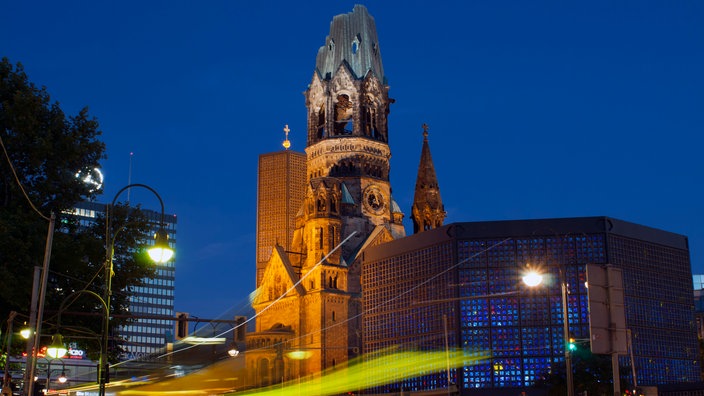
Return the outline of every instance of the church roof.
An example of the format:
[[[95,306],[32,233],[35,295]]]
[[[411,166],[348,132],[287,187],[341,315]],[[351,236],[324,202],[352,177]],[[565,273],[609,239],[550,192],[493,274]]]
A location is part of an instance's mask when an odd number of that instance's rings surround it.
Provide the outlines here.
[[[380,81],[385,82],[377,34],[374,19],[363,5],[355,5],[352,12],[335,16],[330,26],[330,33],[326,38],[326,44],[319,49],[316,60],[316,70],[324,80],[331,79],[337,72],[340,66],[345,64],[358,80],[365,77],[369,71],[375,74]]]

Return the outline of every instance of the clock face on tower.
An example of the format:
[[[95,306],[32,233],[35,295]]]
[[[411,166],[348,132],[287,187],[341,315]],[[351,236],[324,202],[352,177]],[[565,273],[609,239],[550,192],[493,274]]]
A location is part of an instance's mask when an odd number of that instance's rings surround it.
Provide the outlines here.
[[[377,186],[370,186],[365,190],[363,198],[363,202],[364,206],[367,211],[377,215],[382,213],[385,211],[386,205],[384,197],[380,190]]]

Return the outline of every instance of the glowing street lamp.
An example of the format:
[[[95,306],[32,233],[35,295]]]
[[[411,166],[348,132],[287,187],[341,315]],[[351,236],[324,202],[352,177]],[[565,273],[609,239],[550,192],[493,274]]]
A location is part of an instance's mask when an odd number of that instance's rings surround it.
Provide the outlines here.
[[[63,338],[61,334],[57,333],[52,338],[52,343],[48,347],[46,352],[50,357],[55,358],[61,358],[66,354],[68,350],[63,342]]]
[[[228,355],[231,357],[236,357],[238,356],[240,352],[237,348],[234,342],[233,342],[228,351]]]
[[[51,366],[53,362],[58,360],[62,364],[61,370],[61,374],[55,379],[61,384],[66,383],[68,379],[65,372],[65,365],[63,360],[59,359],[55,359],[49,360],[47,359],[48,363],[46,371],[46,382],[44,392],[47,393],[49,392],[51,381],[51,376],[53,372],[58,372],[58,370],[52,370]],[[35,377],[35,381],[38,379]]]
[[[173,257],[174,251],[169,247],[168,242],[168,235],[166,231],[162,228],[157,231],[155,235],[155,242],[153,246],[148,249],[148,253],[151,259],[156,263],[164,263],[168,261]],[[162,226],[163,228],[163,221]]]
[[[105,273],[106,285],[105,294],[102,299],[105,309],[105,317],[103,323],[103,329],[101,347],[101,358],[98,372],[99,378],[99,396],[105,396],[107,377],[107,373],[109,369],[108,354],[108,350],[110,314],[110,309],[112,290],[113,261],[115,237],[117,232],[111,232],[110,221],[110,217],[111,211],[121,193],[131,188],[136,187],[144,188],[150,191],[156,196],[159,201],[161,209],[161,218],[159,229],[155,235],[155,243],[148,251],[150,258],[157,263],[164,263],[171,259],[174,253],[168,244],[168,236],[165,226],[165,213],[163,201],[160,196],[154,189],[147,185],[143,184],[129,184],[118,191],[106,211],[106,264]]]
[[[29,338],[31,334],[31,330],[29,327],[25,327],[20,330],[20,334],[25,340],[29,339]]]
[[[569,337],[569,324],[568,320],[569,316],[568,309],[567,284],[563,270],[560,268],[559,270],[562,296],[563,330],[564,351],[566,368],[567,396],[574,396],[574,389],[572,367],[571,356],[571,352],[576,349],[576,346],[573,339]],[[539,285],[542,281],[542,275],[536,272],[530,272],[530,271],[523,276],[523,282],[528,286],[533,287]]]
[[[541,274],[535,271],[529,270],[531,271],[526,272],[522,278],[523,282],[529,287],[533,287],[537,286],[542,283],[543,277]]]

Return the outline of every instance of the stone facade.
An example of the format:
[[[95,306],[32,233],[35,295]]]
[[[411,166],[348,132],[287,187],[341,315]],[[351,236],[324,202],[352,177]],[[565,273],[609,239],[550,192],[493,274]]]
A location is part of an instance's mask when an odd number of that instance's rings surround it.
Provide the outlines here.
[[[336,16],[331,24],[331,33],[319,51],[314,75],[305,96],[308,113],[305,196],[296,216],[293,236],[290,241],[278,242],[263,254],[271,252],[266,263],[258,266],[258,288],[252,305],[257,315],[255,332],[247,335],[247,385],[263,386],[319,373],[324,370],[343,366],[361,351],[361,253],[365,248],[405,236],[402,214],[391,195],[387,121],[390,99],[385,81],[374,21],[363,6],[357,5],[351,13]]]

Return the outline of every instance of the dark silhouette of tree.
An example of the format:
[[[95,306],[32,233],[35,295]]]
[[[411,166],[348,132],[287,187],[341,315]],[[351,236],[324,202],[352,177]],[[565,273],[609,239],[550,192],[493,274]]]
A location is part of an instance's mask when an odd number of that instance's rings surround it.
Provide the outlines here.
[[[0,150],[0,317],[3,323],[12,310],[25,315],[29,314],[34,266],[42,267],[50,213],[56,214],[56,220],[42,333],[46,335],[55,330],[58,308],[65,297],[78,290],[85,288],[103,296],[105,281],[105,227],[103,218],[98,218],[95,226],[81,227],[70,212],[77,202],[95,198],[99,192],[76,177],[77,172],[87,172],[99,166],[99,161],[105,158],[105,144],[98,139],[101,135],[97,120],[89,116],[86,107],[75,116],[66,116],[57,102],[52,102],[45,87],[39,88],[30,82],[21,64],[14,65],[4,57],[0,62],[0,136],[4,150]],[[125,313],[130,293],[143,277],[153,275],[153,268],[142,255],[141,247],[149,236],[146,218],[140,209],[118,205],[111,222],[116,229],[124,227],[115,240],[115,271],[111,312],[115,315],[111,325],[116,326],[128,322],[118,314]],[[89,316],[63,315],[62,326],[80,328],[90,337],[100,333],[103,313],[99,300],[85,293],[66,310],[93,314]],[[83,339],[87,349],[97,353],[100,343]],[[41,346],[50,343],[49,338],[41,340]],[[112,354],[120,352],[118,344]],[[20,340],[15,340],[17,347],[21,346]]]
[[[595,355],[590,352],[587,345],[578,348],[572,355],[574,390],[577,395],[582,394],[586,391],[588,395],[613,394],[613,388],[611,361],[611,357],[607,355]],[[558,363],[556,367],[550,372],[544,374],[541,380],[537,381],[535,387],[548,388],[548,395],[553,396],[563,396],[567,394],[566,385],[566,376],[564,364]],[[629,372],[630,368],[620,368],[621,378],[621,385],[622,391],[627,389],[628,382],[623,378],[623,374]]]

